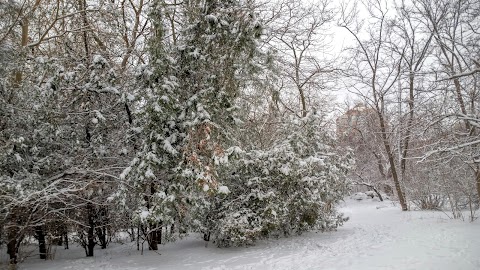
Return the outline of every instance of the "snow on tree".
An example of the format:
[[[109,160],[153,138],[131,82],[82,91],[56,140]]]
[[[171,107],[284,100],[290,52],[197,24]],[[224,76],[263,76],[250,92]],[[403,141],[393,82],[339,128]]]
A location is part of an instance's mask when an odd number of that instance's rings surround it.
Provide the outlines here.
[[[118,112],[123,110],[119,93],[115,86],[115,75],[105,58],[95,55],[90,64],[79,63],[68,65],[68,58],[36,57],[24,62],[24,72],[29,76],[24,76],[21,84],[17,86],[6,84],[6,91],[12,91],[12,99],[1,98],[2,105],[8,112],[4,120],[6,129],[2,129],[0,136],[6,142],[0,154],[1,219],[10,226],[8,240],[12,245],[11,249],[14,263],[21,239],[35,230],[35,234],[45,236],[47,226],[52,234],[56,231],[66,231],[68,225],[76,224],[78,240],[83,243],[81,239],[84,231],[90,240],[90,250],[87,255],[93,256],[93,239],[98,237],[102,247],[106,246],[105,234],[106,230],[106,222],[100,213],[106,213],[105,199],[114,186],[110,180],[116,178],[121,153],[114,149],[121,147],[122,143],[118,121],[124,118],[118,116]],[[40,250],[41,255],[45,256],[45,250]],[[89,234],[84,228],[92,229]]]
[[[234,111],[234,100],[242,83],[241,78],[243,73],[248,72],[250,61],[255,55],[257,39],[261,31],[260,24],[255,18],[250,1],[220,1],[186,2],[179,6],[184,13],[182,30],[177,46],[166,46],[163,22],[164,10],[159,0],[152,7],[151,17],[155,30],[155,36],[150,42],[152,59],[149,66],[141,72],[140,77],[148,82],[142,90],[138,100],[139,116],[142,120],[142,149],[121,176],[133,188],[136,199],[134,211],[138,220],[148,227],[145,231],[149,241],[150,248],[156,249],[158,227],[174,225],[181,228],[187,225],[189,209],[204,192],[210,197],[216,192],[219,186],[215,160],[222,157],[225,147],[231,141],[229,127],[235,126]],[[120,195],[129,193],[126,188]],[[130,200],[123,196],[124,202]]]
[[[334,211],[334,205],[347,188],[343,176],[349,165],[349,158],[337,150],[327,131],[320,127],[318,114],[298,119],[277,118],[282,121],[267,147],[258,148],[255,143],[246,141],[243,133],[250,111],[238,99],[244,92],[252,91],[253,80],[262,81],[269,56],[261,52],[263,26],[254,0],[222,1],[218,0],[186,1],[173,5],[161,0],[151,2],[149,19],[142,19],[147,9],[146,3],[130,3],[132,10],[122,15],[128,17],[135,13],[134,25],[144,25],[126,36],[127,49],[122,52],[122,44],[104,45],[121,38],[113,18],[115,4],[82,2],[77,5],[61,5],[57,2],[29,6],[29,16],[40,24],[34,29],[26,19],[19,28],[16,21],[0,25],[6,32],[0,38],[0,75],[0,226],[14,265],[22,239],[34,236],[38,239],[40,254],[46,256],[47,235],[64,237],[68,235],[84,248],[87,256],[92,256],[96,245],[106,248],[110,234],[136,226],[153,250],[164,240],[174,239],[186,232],[200,232],[221,246],[249,244],[263,237],[294,234],[311,229],[333,229],[345,220]],[[97,18],[107,30],[98,33],[90,31],[90,22]],[[149,56],[142,55],[143,39],[150,30]],[[14,9],[10,15],[20,18],[23,11]],[[18,37],[22,38],[21,46],[9,46]],[[147,61],[134,73],[130,66]],[[29,44],[29,33],[38,38]],[[64,21],[65,30],[59,30],[60,21]],[[57,14],[68,14],[60,20]],[[127,18],[123,26],[131,24]]]
[[[289,131],[290,135],[276,141],[269,149],[245,151],[235,146],[226,150],[230,161],[219,177],[228,188],[228,192],[215,197],[209,208],[204,214],[203,229],[209,232],[219,246],[243,245],[252,243],[256,240],[272,236],[299,234],[308,230],[330,230],[342,225],[346,219],[335,211],[335,206],[344,196],[348,189],[348,182],[345,176],[353,161],[348,152],[343,153],[335,148],[335,142],[321,126],[320,116],[312,113],[303,118],[288,118],[279,129]]]

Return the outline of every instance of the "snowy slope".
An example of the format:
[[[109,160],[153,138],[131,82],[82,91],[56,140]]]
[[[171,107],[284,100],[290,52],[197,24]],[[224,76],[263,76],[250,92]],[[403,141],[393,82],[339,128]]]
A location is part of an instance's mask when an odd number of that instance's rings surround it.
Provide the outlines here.
[[[66,252],[58,247],[54,261],[42,261],[32,258],[21,264],[19,269],[50,269],[54,270],[65,269],[119,270],[160,269],[284,269],[360,269],[436,269],[475,270],[480,268],[480,222],[471,223],[448,219],[446,215],[440,212],[422,212],[418,211],[402,212],[390,202],[354,201],[348,200],[342,211],[352,218],[336,232],[322,233],[309,233],[301,236],[285,239],[263,241],[254,247],[244,248],[219,249],[211,245],[206,248],[204,242],[198,237],[190,237],[181,241],[162,246],[158,254],[148,251],[142,257],[133,245],[118,245],[105,250],[96,250],[95,258],[85,258],[81,249]]]

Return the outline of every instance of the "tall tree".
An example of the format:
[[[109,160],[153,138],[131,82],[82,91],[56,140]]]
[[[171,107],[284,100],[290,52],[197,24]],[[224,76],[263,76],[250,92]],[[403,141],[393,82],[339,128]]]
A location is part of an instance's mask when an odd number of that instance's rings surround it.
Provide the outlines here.
[[[203,2],[185,2],[175,7],[181,9],[182,19],[181,29],[176,29],[179,34],[173,46],[169,46],[165,41],[167,33],[164,26],[165,6],[162,1],[156,1],[152,9],[151,17],[155,35],[150,41],[150,49],[152,58],[150,62],[151,73],[143,72],[149,78],[143,90],[146,98],[142,100],[141,117],[144,121],[142,150],[123,175],[129,181],[141,198],[137,203],[136,209],[141,221],[148,225],[150,248],[156,249],[157,231],[162,226],[183,226],[187,220],[186,216],[198,192],[206,192],[201,197],[215,192],[220,184],[216,173],[216,160],[222,156],[224,147],[232,140],[229,129],[235,125],[234,102],[242,83],[240,77],[251,69],[250,63],[256,52],[256,39],[260,36],[261,26],[255,17],[252,1],[232,1],[228,2],[212,0]]]
[[[399,69],[402,59],[392,53],[388,45],[391,33],[388,28],[387,2],[383,1],[372,1],[368,0],[362,2],[364,8],[368,13],[372,21],[368,26],[365,33],[360,33],[360,25],[358,19],[358,10],[356,4],[351,10],[344,6],[341,15],[340,26],[344,28],[353,36],[357,43],[357,47],[353,49],[353,60],[349,68],[351,73],[350,79],[354,80],[354,84],[350,86],[375,112],[378,119],[378,131],[381,135],[384,149],[384,153],[387,158],[389,167],[402,210],[408,210],[407,203],[402,186],[397,163],[396,162],[395,148],[392,142],[392,136],[388,110],[391,96],[396,86],[397,80],[400,74]],[[362,34],[366,35],[367,39],[362,39]]]
[[[447,118],[454,118],[464,126],[463,135],[452,138],[456,145],[451,147],[465,150],[466,165],[472,169],[478,196],[480,196],[480,164],[477,157],[479,132],[477,115],[478,109],[478,81],[479,65],[478,42],[480,35],[478,31],[479,3],[475,1],[456,1],[450,2],[442,1],[441,3],[425,0],[414,1],[415,11],[421,14],[422,23],[432,33],[436,46],[436,64],[434,68],[439,82],[439,88],[447,89],[448,100],[452,95],[455,106],[447,113]],[[450,152],[442,150],[438,149],[442,152]]]
[[[334,10],[327,1],[315,1],[315,3],[307,3],[299,1],[283,0],[269,3],[271,11],[264,14],[268,31],[266,41],[269,49],[275,52],[275,58],[278,63],[276,67],[282,86],[277,97],[278,101],[288,110],[303,118],[313,107],[319,108],[318,104],[323,102],[327,103],[328,95],[324,87],[335,69],[332,60],[327,57],[329,46],[329,33],[328,28],[334,18]]]

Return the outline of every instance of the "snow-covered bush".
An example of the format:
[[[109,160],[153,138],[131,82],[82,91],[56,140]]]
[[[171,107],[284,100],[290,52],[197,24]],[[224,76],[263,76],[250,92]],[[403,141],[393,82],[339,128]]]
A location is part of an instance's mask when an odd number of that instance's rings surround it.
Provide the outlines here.
[[[348,154],[341,154],[334,146],[334,142],[320,126],[318,116],[313,113],[302,119],[291,119],[282,127],[291,131],[289,136],[276,142],[270,149],[245,151],[236,147],[228,149],[226,153],[229,157],[229,163],[220,174],[223,183],[228,186],[230,193],[224,196],[216,196],[209,205],[210,210],[205,216],[203,230],[212,234],[213,239],[220,246],[242,245],[252,243],[258,239],[274,236],[286,236],[313,229],[324,230],[334,229],[343,223],[346,219],[335,211],[335,205],[346,193],[348,184],[345,176],[352,162]]]

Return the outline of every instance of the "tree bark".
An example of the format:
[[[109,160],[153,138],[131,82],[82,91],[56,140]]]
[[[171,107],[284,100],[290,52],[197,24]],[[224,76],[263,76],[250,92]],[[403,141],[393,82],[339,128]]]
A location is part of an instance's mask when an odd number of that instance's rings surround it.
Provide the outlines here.
[[[204,233],[203,239],[205,240],[203,241],[208,241],[206,242],[210,241],[210,235],[211,235],[209,231],[208,233]]]
[[[61,236],[57,236],[55,237],[56,241],[56,245],[59,246],[63,246],[63,235],[59,235]]]
[[[407,211],[408,209],[406,201],[401,187],[396,168],[394,158],[386,133],[386,129],[385,120],[383,116],[381,111],[377,108],[377,113],[378,113],[381,130],[381,134],[385,150],[388,157],[388,159],[394,183],[400,203],[401,207],[403,211]]]
[[[47,258],[47,254],[45,238],[45,233],[42,225],[35,227],[35,231],[38,239],[39,251],[40,260],[41,259],[45,259]]]
[[[88,202],[87,206],[88,218],[88,223],[87,242],[87,246],[86,253],[87,251],[86,257],[90,257],[94,255],[95,237],[94,233],[95,231],[94,209],[92,204]]]
[[[100,243],[101,249],[106,249],[107,245],[106,234],[106,228],[102,226],[103,227],[100,227],[96,228],[98,238]]]
[[[9,263],[10,265],[14,265],[17,264],[18,254],[17,243],[17,239],[16,237],[17,235],[14,229],[10,229],[8,236],[9,239],[7,245],[7,253],[9,256]]]
[[[162,235],[163,229],[161,226],[159,230],[157,230],[157,240],[159,244],[162,244]]]
[[[151,227],[151,231],[149,232],[148,241],[149,246],[149,250],[158,250],[158,236],[155,224],[154,223]]]
[[[29,22],[28,18],[26,16],[21,22],[21,27],[22,31],[21,34],[21,44],[22,48],[26,46],[27,46],[28,42]],[[19,87],[21,85],[23,78],[23,73],[21,70],[17,70],[15,73],[14,83],[15,87]]]
[[[414,118],[414,97],[415,99],[414,92],[414,75],[412,70],[410,71],[409,82],[409,98],[408,102],[409,108],[409,116],[407,122],[406,130],[405,139],[403,147],[403,151],[401,161],[401,175],[403,176],[405,175],[406,167],[406,162],[408,153],[412,127]]]
[[[63,235],[65,244],[65,249],[69,249],[68,233],[68,232],[66,229]]]
[[[83,33],[83,39],[85,51],[86,62],[88,62],[90,58],[90,54],[88,38],[87,31],[88,27],[88,23],[86,10],[87,6],[86,0],[79,0],[79,8],[81,12],[81,14],[83,26],[86,29],[81,32]]]
[[[478,164],[477,164],[475,172],[476,180],[476,184],[477,194],[480,199],[480,165]]]
[[[158,234],[157,230],[158,226],[158,223],[151,223],[149,224],[150,230],[147,237],[147,241],[149,245],[149,250],[158,250]],[[156,190],[155,185],[154,183],[150,183],[150,193],[152,197],[155,194]],[[147,200],[147,208],[150,208],[149,199],[148,197]]]
[[[108,243],[107,240],[107,226],[108,222],[107,217],[107,211],[106,207],[102,207],[98,213],[97,219],[98,225],[96,229],[97,236],[98,236],[101,248],[102,249],[106,249]]]
[[[139,252],[140,248],[140,234],[141,226],[140,221],[137,226],[137,235],[136,239],[137,249]],[[143,247],[143,244],[142,245]]]
[[[7,246],[7,253],[9,256],[9,264],[12,265],[16,265],[18,261],[18,257],[19,239],[19,233],[18,222],[16,213],[17,209],[12,209],[12,213],[9,218],[10,219],[9,224],[10,225],[7,234],[8,239]]]

